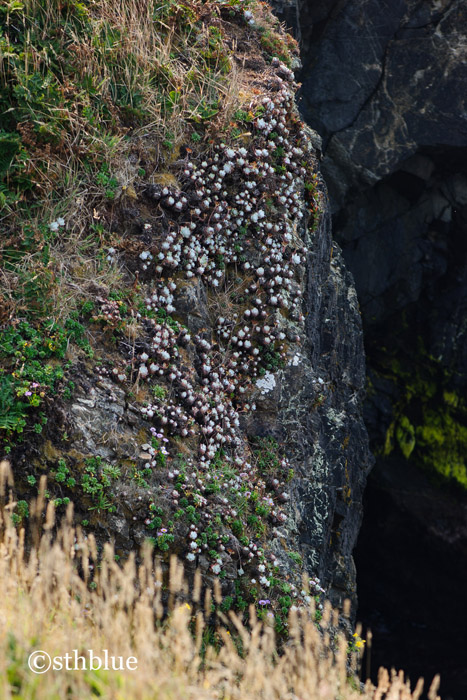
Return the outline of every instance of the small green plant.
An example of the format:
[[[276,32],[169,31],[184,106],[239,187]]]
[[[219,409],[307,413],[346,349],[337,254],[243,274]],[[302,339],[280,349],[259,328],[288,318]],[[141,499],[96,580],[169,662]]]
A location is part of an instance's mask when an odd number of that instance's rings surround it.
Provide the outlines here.
[[[103,164],[100,171],[96,176],[96,181],[103,189],[106,197],[111,200],[115,198],[118,186],[118,180],[114,177],[110,175],[109,169],[109,165]]]
[[[151,475],[151,469],[147,468],[139,469],[136,465],[132,464],[132,477],[138,486],[144,489],[149,489],[150,486],[147,480]]]
[[[302,556],[299,554],[301,553],[290,551],[292,552],[288,552],[288,554],[289,558],[293,560],[296,563],[300,565],[302,565]]]
[[[174,148],[174,141],[175,137],[172,131],[167,131],[163,140],[161,144],[170,150]],[[175,90],[170,92],[168,98],[167,103],[170,107],[169,111],[172,111],[174,107],[179,103],[179,97],[180,93]]]
[[[57,465],[57,468],[54,474],[54,478],[57,483],[61,484],[65,484],[67,487],[72,488],[76,485],[76,479],[70,475],[70,470],[63,458],[59,458]]]
[[[160,532],[156,538],[152,538],[152,541],[155,545],[160,551],[165,552],[169,550],[170,544],[174,542],[174,535],[170,533],[166,533]]]
[[[279,453],[279,446],[276,440],[271,437],[258,437],[254,439],[253,444],[254,453],[257,461],[257,465],[259,470],[264,473],[270,472],[280,468],[281,461]]]
[[[224,613],[229,611],[232,607],[234,600],[235,599],[231,596],[225,596],[220,606],[221,609]]]
[[[87,315],[91,314],[94,310],[95,309],[95,305],[93,301],[90,300],[84,301],[81,306],[81,312],[83,315]]]
[[[29,517],[29,507],[28,503],[24,500],[19,500],[16,505],[16,512],[12,515],[17,516],[13,518],[14,524],[22,524],[23,520]]]
[[[234,120],[238,122],[250,122],[253,120],[254,116],[252,113],[244,111],[245,110],[239,109],[237,110],[236,110],[233,116],[234,116]]]
[[[61,498],[56,498],[54,502],[55,506],[58,507],[63,506],[61,505],[66,506],[70,503],[70,499],[68,497],[65,497]]]
[[[255,515],[249,515],[247,518],[247,523],[253,530],[255,534],[258,538],[262,537],[266,531],[266,527],[264,523]]]
[[[68,334],[63,328],[53,323],[44,322],[34,325],[25,320],[21,322],[0,332],[0,372],[0,431],[5,431],[5,438],[24,432],[30,415],[38,415],[35,411],[43,402],[46,396],[53,393],[64,376],[64,368],[53,360],[63,360],[68,340]],[[32,427],[35,432],[40,433],[45,422],[45,416],[39,415],[40,420],[35,422]]]
[[[156,385],[152,388],[154,396],[154,397],[162,401],[166,398],[167,394],[167,389],[164,387],[160,385]]]
[[[270,512],[271,508],[269,505],[263,504],[258,504],[255,509],[256,514],[261,517],[263,518],[267,517]]]
[[[90,495],[94,505],[89,508],[89,510],[106,510],[114,513],[116,509],[108,493],[108,490],[114,480],[120,476],[121,471],[119,467],[104,462],[100,456],[95,457],[89,458],[85,461],[84,473],[81,478],[81,485],[83,492]]]
[[[243,524],[241,520],[239,519],[235,519],[231,524],[231,528],[234,535],[238,537],[242,535],[243,531]]]

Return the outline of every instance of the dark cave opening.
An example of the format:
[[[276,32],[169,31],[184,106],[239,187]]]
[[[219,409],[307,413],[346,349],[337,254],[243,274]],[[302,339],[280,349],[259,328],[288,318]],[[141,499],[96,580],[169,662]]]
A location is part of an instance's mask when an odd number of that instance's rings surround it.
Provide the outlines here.
[[[466,633],[467,627],[467,567],[466,526],[463,531],[459,528],[467,509],[467,497],[461,499],[448,491],[440,493],[439,488],[433,486],[425,475],[409,464],[393,458],[389,463],[378,462],[369,478],[364,499],[364,517],[355,553],[359,604],[357,618],[362,622],[364,633],[369,627],[373,634],[371,657],[371,679],[376,682],[379,667],[403,669],[409,677],[413,688],[419,676],[425,678],[425,691],[436,673],[441,674],[441,697],[445,700],[464,700],[467,695]]]
[[[466,154],[447,150],[444,158],[441,150],[422,153],[360,198],[358,213],[353,202],[336,217],[335,230],[356,283],[362,308],[369,388],[364,411],[371,447],[377,459],[365,491],[363,520],[355,553],[359,607],[356,615],[364,627],[372,629],[371,678],[376,681],[379,666],[405,670],[413,688],[419,676],[425,678],[425,694],[435,674],[441,674],[440,696],[445,700],[464,700],[467,696],[467,489],[455,476],[454,463],[458,463],[457,477],[465,471],[467,358],[465,339],[467,300],[466,232],[467,210],[463,194],[452,195],[462,176],[461,158]],[[375,229],[360,235],[368,240],[358,247],[350,234],[349,220],[368,221],[379,206],[382,215]],[[375,267],[387,270],[387,285],[371,288],[373,281],[364,271],[373,250]],[[388,221],[385,217],[383,201],[399,204],[399,212]],[[393,250],[388,246],[378,252],[377,247],[383,235],[391,234]],[[413,172],[429,161],[430,175],[423,180]],[[445,217],[438,202],[444,196],[450,215]],[[456,396],[453,406],[447,398]]]

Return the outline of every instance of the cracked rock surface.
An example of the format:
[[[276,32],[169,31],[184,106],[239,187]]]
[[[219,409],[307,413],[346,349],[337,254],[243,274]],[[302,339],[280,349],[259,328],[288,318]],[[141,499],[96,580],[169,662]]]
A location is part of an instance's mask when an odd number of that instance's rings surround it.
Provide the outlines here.
[[[467,6],[460,0],[396,0],[382,3],[375,0],[298,0],[275,3],[277,13],[293,28],[302,45],[301,110],[307,122],[323,136],[322,170],[331,196],[334,232],[355,282],[362,313],[369,380],[365,417],[372,447],[378,454],[369,482],[366,512],[356,559],[366,619],[379,639],[381,659],[396,666],[402,664],[415,677],[441,671],[441,693],[465,698],[465,664],[457,654],[453,618],[443,604],[448,589],[453,601],[465,598],[460,577],[446,572],[465,570],[466,461],[465,432],[467,373],[467,250],[465,236],[467,224],[467,185],[465,162],[467,151]],[[435,607],[443,611],[441,627],[427,611]],[[401,564],[391,582],[388,570],[393,571],[393,551]],[[433,522],[450,522],[450,528],[433,527]],[[431,640],[445,640],[443,653]],[[431,599],[426,591],[427,579],[432,586]],[[435,552],[443,552],[444,566]],[[408,648],[401,649],[400,640],[404,638]],[[435,504],[430,512],[423,506]]]
[[[325,149],[323,169],[335,210],[359,188],[374,184],[397,169],[401,163],[420,149],[440,145],[465,147],[467,138],[466,92],[459,87],[467,81],[467,48],[465,41],[466,7],[460,0],[441,0],[437,2],[399,1],[384,3],[367,0],[350,2],[300,3],[298,11],[303,45],[302,109],[306,119],[323,137]]]

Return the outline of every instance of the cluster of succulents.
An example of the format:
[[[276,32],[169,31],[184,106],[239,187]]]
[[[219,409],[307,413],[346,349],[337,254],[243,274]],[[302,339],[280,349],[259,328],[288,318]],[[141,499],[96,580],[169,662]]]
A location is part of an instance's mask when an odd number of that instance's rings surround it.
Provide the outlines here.
[[[182,190],[154,185],[147,188],[147,196],[157,201],[171,222],[161,241],[155,244],[154,251],[144,251],[144,266],[148,264],[150,253],[154,258],[154,270],[158,275],[183,271],[187,279],[199,276],[212,287],[219,288],[224,280],[226,265],[233,264],[258,277],[255,281],[259,288],[257,309],[261,311],[268,307],[287,308],[296,301],[297,285],[293,282],[295,268],[303,263],[305,250],[296,232],[296,224],[302,217],[303,179],[307,174],[305,149],[295,144],[305,137],[303,133],[292,133],[287,125],[292,106],[292,93],[281,78],[276,77],[283,85],[273,100],[267,96],[257,108],[257,118],[254,123],[255,133],[249,148],[231,146],[221,143],[213,146],[211,154],[198,163],[188,159],[180,176]],[[256,265],[245,258],[246,249],[254,246],[264,265]],[[245,243],[246,235],[254,237],[254,243]]]
[[[101,323],[104,328],[114,329],[120,326],[123,320],[121,313],[121,308],[122,302],[114,300],[108,299],[97,298],[99,308],[92,318],[92,320]]]
[[[138,409],[149,429],[140,439],[139,464],[125,465],[125,476],[131,473],[140,489],[132,519],[136,522],[148,502],[145,535],[155,535],[162,552],[182,532],[182,553],[195,567],[204,556],[212,573],[220,577],[233,569],[260,595],[274,597],[280,563],[265,542],[278,537],[287,518],[290,464],[283,456],[269,473],[259,468],[242,426],[242,419],[255,410],[270,383],[271,374],[297,349],[289,347],[300,340],[295,329],[303,321],[301,293],[306,250],[301,236],[308,210],[306,187],[314,176],[308,153],[308,140],[294,107],[294,73],[280,60],[274,58],[262,77],[246,85],[252,102],[240,105],[239,116],[208,123],[208,96],[202,89],[199,109],[191,111],[191,94],[174,92],[183,109],[163,96],[165,77],[158,81],[155,105],[164,103],[164,113],[178,119],[189,111],[192,142],[173,149],[173,161],[161,148],[155,165],[151,149],[142,144],[147,136],[118,141],[124,134],[112,126],[122,123],[125,135],[133,117],[148,127],[154,115],[147,111],[114,105],[102,124],[106,137],[85,169],[99,187],[80,209],[90,214],[97,247],[105,240],[106,249],[97,253],[99,264],[113,266],[108,277],[97,278],[95,288],[116,285],[81,306],[81,315],[101,326],[106,352],[93,363],[98,385],[105,386],[109,401],[118,401],[109,388],[109,378],[126,389],[132,415]],[[41,368],[43,358],[64,356],[70,338],[77,342],[79,324],[74,322],[59,348],[50,328],[44,329],[39,347],[22,351],[35,360],[29,377],[23,376],[21,349],[12,348],[18,373],[0,379],[5,396],[15,402],[16,416],[0,418],[7,430],[22,432],[28,407],[38,408],[64,377],[58,362]],[[178,321],[177,299],[185,287],[202,287],[212,321],[213,307],[222,308],[214,321],[189,330]],[[86,466],[83,490],[93,501],[92,510],[114,512],[114,505],[103,491],[111,477],[96,464]],[[207,19],[201,34],[188,23],[204,68],[212,58],[217,64],[222,54],[200,52],[199,35],[209,36],[208,44],[224,43],[221,8],[217,7],[210,27]],[[240,19],[243,32],[250,36],[264,8],[221,1],[229,19]],[[44,225],[47,242],[65,228],[84,230],[85,218],[75,223],[56,216]],[[140,183],[164,161],[170,173],[157,173],[155,179],[164,184]],[[124,173],[135,185],[119,183],[113,172],[128,157]],[[122,143],[122,151],[115,160],[106,138],[112,134],[111,141]],[[219,117],[223,117],[223,97],[228,78],[219,82]],[[184,39],[169,53],[176,58],[189,47]],[[83,143],[96,144],[94,125]],[[221,139],[210,140],[217,123],[222,130]],[[11,129],[17,146],[16,129],[27,139],[21,124]],[[161,134],[167,123],[146,131]],[[123,207],[136,200],[128,218]],[[24,239],[36,240],[30,229],[24,231]],[[302,594],[291,584],[294,599]],[[206,85],[214,87],[212,70]],[[217,99],[212,98],[213,111],[217,114]],[[121,239],[112,231],[125,229]],[[134,167],[139,158],[146,168]],[[228,68],[235,56],[228,53]]]
[[[118,253],[117,249],[113,247],[109,247],[107,250],[107,254],[106,258],[107,262],[111,263],[111,264],[115,262],[117,258],[117,253]]]
[[[237,574],[250,589],[255,589],[257,598],[261,596],[261,591],[274,587],[280,564],[273,552],[267,552],[253,531],[248,534],[232,534],[236,523],[263,520],[271,526],[273,537],[280,535],[276,530],[288,519],[282,507],[289,498],[286,475],[291,470],[287,458],[282,458],[279,463],[279,470],[275,475],[266,477],[261,475],[254,462],[238,456],[234,459],[225,454],[221,459],[217,453],[215,459],[209,459],[209,465],[201,459],[189,458],[180,469],[173,466],[176,460],[170,460],[167,469],[167,494],[172,506],[172,514],[158,531],[156,541],[165,547],[167,535],[171,533],[170,527],[171,519],[182,513],[191,514],[196,522],[186,523],[184,529],[186,561],[197,565],[199,555],[209,556],[210,560],[210,572],[217,576],[222,576],[225,566],[232,560],[236,561]],[[290,584],[291,595],[298,605],[308,603],[308,594],[300,592],[294,585]],[[315,594],[320,592],[317,582],[312,582],[311,586]]]
[[[49,228],[52,232],[56,232],[58,231],[60,227],[65,227],[66,222],[65,221],[62,217],[58,217],[57,219],[49,224]]]
[[[147,310],[154,310],[165,309],[168,314],[172,313],[176,309],[173,305],[174,298],[172,293],[177,289],[175,282],[170,281],[166,284],[161,279],[155,286],[152,291],[152,295],[145,300]],[[148,251],[143,251],[139,257],[139,258]]]
[[[185,560],[196,564],[201,555],[210,557],[210,572],[222,577],[226,563],[236,561],[238,575],[269,594],[279,564],[275,556],[260,545],[262,536],[268,527],[273,537],[288,518],[284,508],[289,498],[287,476],[291,469],[288,460],[282,457],[274,474],[261,474],[240,429],[240,414],[256,410],[255,383],[287,354],[290,344],[299,340],[289,321],[303,323],[301,304],[301,277],[306,251],[298,230],[307,211],[304,195],[305,181],[311,176],[306,137],[293,108],[293,74],[281,61],[273,61],[272,96],[261,98],[251,106],[251,139],[241,144],[217,143],[197,158],[189,152],[176,175],[179,186],[148,185],[145,191],[155,218],[143,225],[144,248],[137,257],[147,291],[144,298],[150,340],[132,361],[139,378],[155,395],[140,410],[160,439],[190,439],[190,453],[181,469],[167,441],[167,480],[165,491],[173,515],[152,517],[156,504],[151,500],[147,522],[157,533],[157,541],[166,547],[174,515],[190,508],[185,530]],[[212,295],[224,293],[233,278],[240,291],[208,331],[191,332],[169,315],[177,315],[177,290],[199,279]],[[116,303],[101,304],[100,315],[113,322],[119,317]],[[143,444],[149,467],[161,466],[157,458],[159,447]],[[303,602],[304,596],[292,587],[293,597]],[[118,368],[116,378],[125,376]],[[115,250],[108,251],[113,262]]]

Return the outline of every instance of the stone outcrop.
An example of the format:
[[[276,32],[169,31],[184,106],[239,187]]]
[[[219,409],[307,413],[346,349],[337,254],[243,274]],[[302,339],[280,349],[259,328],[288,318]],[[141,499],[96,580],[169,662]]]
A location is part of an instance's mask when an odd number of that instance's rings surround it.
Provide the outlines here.
[[[384,5],[370,0],[363,2],[335,0],[323,3],[310,1],[294,4],[294,11],[286,4],[278,6],[279,14],[295,27],[302,45],[301,109],[306,121],[323,136],[323,172],[330,194],[337,238],[343,246],[345,258],[355,278],[365,323],[377,324],[419,299],[427,284],[446,275],[449,264],[451,274],[457,277],[466,253],[461,234],[466,220],[467,183],[464,166],[467,141],[466,93],[464,87],[467,81],[467,50],[465,44],[466,11],[463,2],[396,2]]]
[[[251,12],[225,12],[215,31],[236,51],[228,60],[235,61],[242,102],[220,137],[214,129],[180,144],[165,170],[124,189],[112,209],[95,215],[112,222],[113,242],[104,255],[124,271],[125,283],[117,294],[97,282],[86,290],[89,300],[74,317],[91,332],[92,347],[76,352],[67,371],[68,396],[48,403],[48,423],[38,438],[13,449],[17,496],[25,501],[34,492],[40,475],[47,473],[49,494],[61,508],[72,498],[79,522],[102,542],[113,537],[118,556],[124,557],[150,537],[167,564],[171,552],[183,558],[188,571],[201,570],[207,582],[218,577],[233,609],[245,610],[250,603],[270,606],[277,616],[279,634],[285,630],[289,607],[310,603],[301,581],[304,572],[313,577],[311,592],[341,606],[344,597],[356,602],[355,569],[352,558],[362,514],[363,488],[372,462],[362,415],[365,368],[362,332],[356,293],[338,246],[332,241],[330,208],[315,149],[321,139],[301,122],[294,100],[293,44],[278,33],[255,35],[250,27],[261,20],[275,27],[264,6],[255,21]],[[153,163],[149,145],[138,142],[141,164]]]
[[[467,119],[465,115],[465,92],[459,88],[466,81],[465,8],[462,2],[445,0],[441,2],[395,2],[384,6],[372,0],[349,2],[303,3],[304,17],[310,24],[300,22],[304,64],[302,98],[302,109],[306,118],[324,138],[325,154],[324,170],[335,209],[357,192],[393,173],[419,150],[440,147],[465,147],[467,138]],[[422,161],[416,166],[413,162],[411,170],[422,179],[428,175],[427,164]]]
[[[337,605],[349,596],[356,604],[356,574],[352,556],[362,517],[362,498],[368,472],[372,465],[362,413],[365,367],[361,323],[353,280],[346,269],[338,246],[332,241],[329,207],[323,190],[319,221],[314,231],[303,231],[307,252],[306,264],[302,270],[303,308],[306,318],[302,326],[293,323],[289,331],[300,335],[284,367],[258,381],[254,396],[256,410],[240,419],[243,437],[273,437],[284,451],[295,474],[290,486],[290,499],[285,508],[287,519],[267,545],[285,574],[298,584],[297,571],[291,568],[290,552],[300,553],[307,572],[318,577],[328,596]],[[79,463],[92,454],[112,464],[128,464],[137,460],[141,452],[141,435],[146,435],[147,423],[119,385],[107,378],[96,379],[90,364],[80,363],[72,374],[77,388],[73,402],[60,417],[69,435],[70,450],[53,447],[50,441],[38,449],[38,460],[50,469],[60,457]],[[116,513],[97,512],[90,519],[92,529],[103,538],[113,537],[120,556],[138,548],[150,533],[144,523],[148,497],[148,490],[127,479],[120,479],[111,490]],[[205,286],[197,283],[185,287],[176,301],[178,314],[193,332],[208,322],[210,315]],[[228,577],[233,581],[237,570],[232,566]],[[199,565],[209,574],[208,560]],[[204,325],[204,331],[214,332]]]
[[[362,517],[362,498],[367,474],[372,465],[372,459],[366,446],[366,431],[359,411],[365,379],[364,354],[358,305],[352,279],[345,267],[339,248],[332,240],[329,210],[326,199],[317,229],[307,236],[307,265],[304,274],[304,307],[306,320],[301,341],[301,351],[293,355],[287,367],[278,373],[277,382],[257,402],[258,410],[247,423],[247,431],[253,434],[267,434],[272,430],[280,443],[285,443],[297,477],[292,483],[290,519],[275,547],[277,557],[284,554],[284,541],[290,549],[296,541],[299,551],[303,553],[308,569],[318,575],[334,603],[340,605],[345,597],[356,598],[355,571],[351,554],[355,545]]]
[[[358,552],[367,621],[374,626],[385,662],[408,666],[409,653],[393,653],[403,636],[418,650],[417,623],[446,640],[446,619],[430,621],[434,605],[443,608],[444,573],[465,565],[466,452],[467,326],[467,184],[465,161],[467,150],[467,86],[466,5],[460,0],[379,2],[375,0],[299,0],[291,3],[276,3],[276,10],[300,39],[303,63],[300,107],[307,122],[323,136],[322,169],[330,194],[334,233],[341,245],[346,263],[354,277],[363,320],[369,380],[365,416],[373,450],[377,453],[376,465],[370,479],[368,514]],[[443,659],[435,645],[427,654],[434,662],[424,670],[413,660],[413,676],[438,668],[446,673],[446,691],[462,698],[465,694],[465,679],[454,643]],[[388,572],[393,569],[392,547],[401,549],[403,576],[392,580]],[[426,577],[437,582],[438,602],[424,597]],[[418,596],[428,611],[426,620],[411,602]],[[445,564],[434,564],[430,551],[442,552]],[[376,579],[373,555],[377,549],[381,579]],[[404,528],[414,532],[413,540],[405,542]],[[394,611],[401,596],[400,613],[395,622]],[[420,544],[426,557],[422,560],[415,542]],[[438,489],[448,489],[433,503]],[[463,597],[462,584],[454,595]]]
[[[467,16],[462,2],[397,2],[386,5],[368,0],[364,2],[343,1],[295,3],[296,22],[288,4],[277,8],[295,26],[302,45],[303,58],[301,108],[306,119],[323,137],[322,169],[330,192],[335,233],[355,281],[364,324],[372,387],[367,419],[375,445],[383,445],[395,410],[401,410],[401,383],[406,382],[410,363],[413,375],[424,374],[423,383],[436,376],[439,387],[460,396],[465,395],[467,370],[466,345],[467,287],[465,231],[467,220],[467,182],[464,165],[467,146],[466,108],[467,54],[464,40]],[[457,402],[457,421],[466,409]],[[421,385],[411,393],[423,391]],[[397,365],[391,360],[398,354]]]

